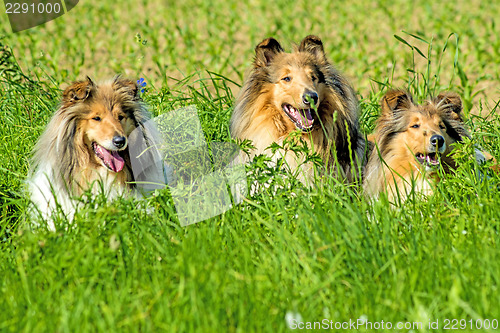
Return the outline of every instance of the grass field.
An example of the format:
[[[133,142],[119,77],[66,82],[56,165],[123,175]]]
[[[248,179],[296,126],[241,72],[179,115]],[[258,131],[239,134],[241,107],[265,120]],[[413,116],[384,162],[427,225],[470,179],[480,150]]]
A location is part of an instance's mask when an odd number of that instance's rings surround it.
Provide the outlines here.
[[[393,210],[385,198],[370,204],[359,191],[328,178],[315,188],[304,188],[288,177],[283,190],[262,192],[220,216],[186,227],[180,227],[168,192],[145,200],[150,209],[141,209],[136,201],[124,199],[110,204],[98,197],[76,216],[73,229],[63,220],[59,231],[31,230],[25,213],[28,201],[22,190],[28,170],[30,152],[58,104],[61,89],[86,75],[99,80],[121,73],[132,78],[144,77],[149,84],[143,95],[154,115],[161,115],[181,106],[196,105],[208,141],[229,141],[228,124],[235,96],[252,59],[255,45],[270,35],[289,47],[311,33],[321,37],[331,61],[349,77],[359,95],[362,111],[361,124],[365,133],[371,131],[380,109],[378,103],[388,86],[407,88],[420,100],[442,90],[456,90],[463,98],[467,123],[476,143],[500,159],[500,113],[496,106],[500,99],[500,37],[496,23],[500,3],[493,1],[413,2],[397,0],[392,2],[274,1],[253,0],[248,2],[186,0],[181,2],[123,0],[94,3],[85,0],[61,18],[30,30],[11,34],[6,14],[0,16],[0,331],[19,332],[130,331],[271,332],[291,330],[290,317],[303,322],[365,320],[369,322],[421,322],[423,326],[391,331],[443,332],[447,319],[466,320],[466,331],[485,320],[500,320],[500,177],[468,160],[471,144],[460,146],[461,167],[437,185],[436,194],[425,200],[412,200]],[[429,329],[429,320],[439,324],[438,329]]]

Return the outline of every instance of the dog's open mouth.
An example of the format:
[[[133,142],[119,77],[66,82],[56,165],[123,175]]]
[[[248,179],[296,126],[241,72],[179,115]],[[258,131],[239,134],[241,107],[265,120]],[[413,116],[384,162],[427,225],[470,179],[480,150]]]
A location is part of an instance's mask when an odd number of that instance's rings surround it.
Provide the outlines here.
[[[415,156],[416,158],[422,165],[432,167],[437,166],[439,163],[439,157],[437,153],[435,152],[431,153],[425,154],[419,153],[418,152]]]
[[[313,109],[309,108],[305,109],[297,109],[292,106],[288,104],[283,104],[282,107],[285,113],[292,121],[296,126],[296,127],[304,132],[308,132],[312,129],[314,120],[312,116]]]
[[[125,162],[122,156],[120,156],[118,151],[112,151],[105,148],[93,141],[92,146],[95,153],[102,161],[105,166],[110,170],[114,172],[119,172],[123,169]]]

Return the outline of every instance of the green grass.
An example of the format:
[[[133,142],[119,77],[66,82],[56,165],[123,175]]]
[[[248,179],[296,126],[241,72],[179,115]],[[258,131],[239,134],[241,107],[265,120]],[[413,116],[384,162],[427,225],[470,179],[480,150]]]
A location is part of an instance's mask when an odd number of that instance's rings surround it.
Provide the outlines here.
[[[242,3],[223,1],[212,2],[192,0],[165,5],[159,1],[82,3],[60,19],[22,33],[10,34],[6,15],[0,15],[0,36],[0,90],[0,330],[13,332],[134,331],[268,332],[287,331],[286,315],[300,316],[303,321],[347,321],[365,317],[371,322],[423,322],[422,332],[444,331],[444,319],[500,319],[500,236],[500,177],[469,161],[472,144],[479,144],[498,159],[500,155],[500,121],[498,112],[500,71],[497,65],[500,45],[494,18],[500,7],[496,2],[471,3],[464,1],[449,3],[367,2],[288,1]],[[437,185],[436,194],[425,200],[409,200],[406,205],[391,210],[385,197],[370,204],[359,191],[326,177],[316,188],[306,189],[287,177],[282,190],[265,191],[222,215],[188,227],[180,227],[167,191],[140,203],[126,199],[111,203],[99,196],[77,215],[73,226],[62,220],[58,232],[30,231],[23,186],[31,150],[58,104],[61,88],[86,75],[102,80],[120,72],[132,78],[147,77],[148,91],[143,95],[155,116],[186,105],[196,105],[208,141],[229,141],[228,124],[238,87],[252,59],[254,46],[270,34],[288,46],[310,33],[322,36],[328,56],[352,81],[361,98],[361,127],[369,133],[380,110],[378,102],[388,86],[407,88],[420,100],[447,88],[461,93],[473,140],[459,148],[460,168]],[[439,330],[428,330],[428,320],[439,321]]]

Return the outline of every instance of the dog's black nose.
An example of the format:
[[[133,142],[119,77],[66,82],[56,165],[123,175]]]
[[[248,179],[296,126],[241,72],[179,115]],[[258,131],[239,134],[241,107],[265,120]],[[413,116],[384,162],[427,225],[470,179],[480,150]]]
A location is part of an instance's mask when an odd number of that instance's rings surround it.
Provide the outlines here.
[[[112,141],[113,141],[113,143],[117,148],[121,148],[125,146],[127,141],[125,137],[123,136],[115,136]]]
[[[310,101],[313,101],[314,105],[317,106],[317,103],[319,98],[317,93],[312,91],[306,91],[303,95],[303,103],[306,105],[310,105]]]
[[[434,135],[430,138],[430,142],[431,144],[439,149],[440,148],[444,145],[445,141],[444,137],[440,135]]]

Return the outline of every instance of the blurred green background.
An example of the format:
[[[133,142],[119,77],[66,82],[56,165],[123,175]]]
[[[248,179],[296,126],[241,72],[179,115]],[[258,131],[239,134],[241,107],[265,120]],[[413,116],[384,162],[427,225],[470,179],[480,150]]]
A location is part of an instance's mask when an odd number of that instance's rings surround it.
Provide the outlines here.
[[[196,72],[212,71],[240,83],[253,58],[253,48],[266,37],[274,36],[288,49],[308,34],[316,34],[323,39],[327,54],[336,66],[348,76],[361,96],[367,97],[373,86],[373,80],[383,81],[388,78],[395,86],[404,86],[408,80],[407,68],[425,71],[427,61],[417,53],[414,60],[408,47],[397,40],[393,35],[399,35],[427,55],[428,45],[407,35],[403,31],[418,35],[433,43],[431,55],[432,65],[436,66],[445,43],[449,43],[441,65],[442,83],[445,89],[454,72],[453,68],[457,41],[459,48],[457,60],[468,80],[466,88],[456,75],[451,88],[470,89],[469,96],[477,106],[480,99],[491,104],[500,98],[498,86],[500,71],[498,64],[500,53],[500,36],[495,20],[500,8],[500,3],[462,0],[452,2],[365,1],[342,2],[336,1],[269,1],[254,0],[245,2],[192,0],[186,1],[100,1],[95,3],[85,0],[64,16],[42,26],[11,35],[6,15],[1,15],[0,35],[6,35],[3,43],[11,46],[22,67],[47,80],[54,80],[57,85],[63,85],[86,75],[102,80],[119,73],[132,77],[145,77],[155,87],[161,87],[169,78],[181,79]]]

